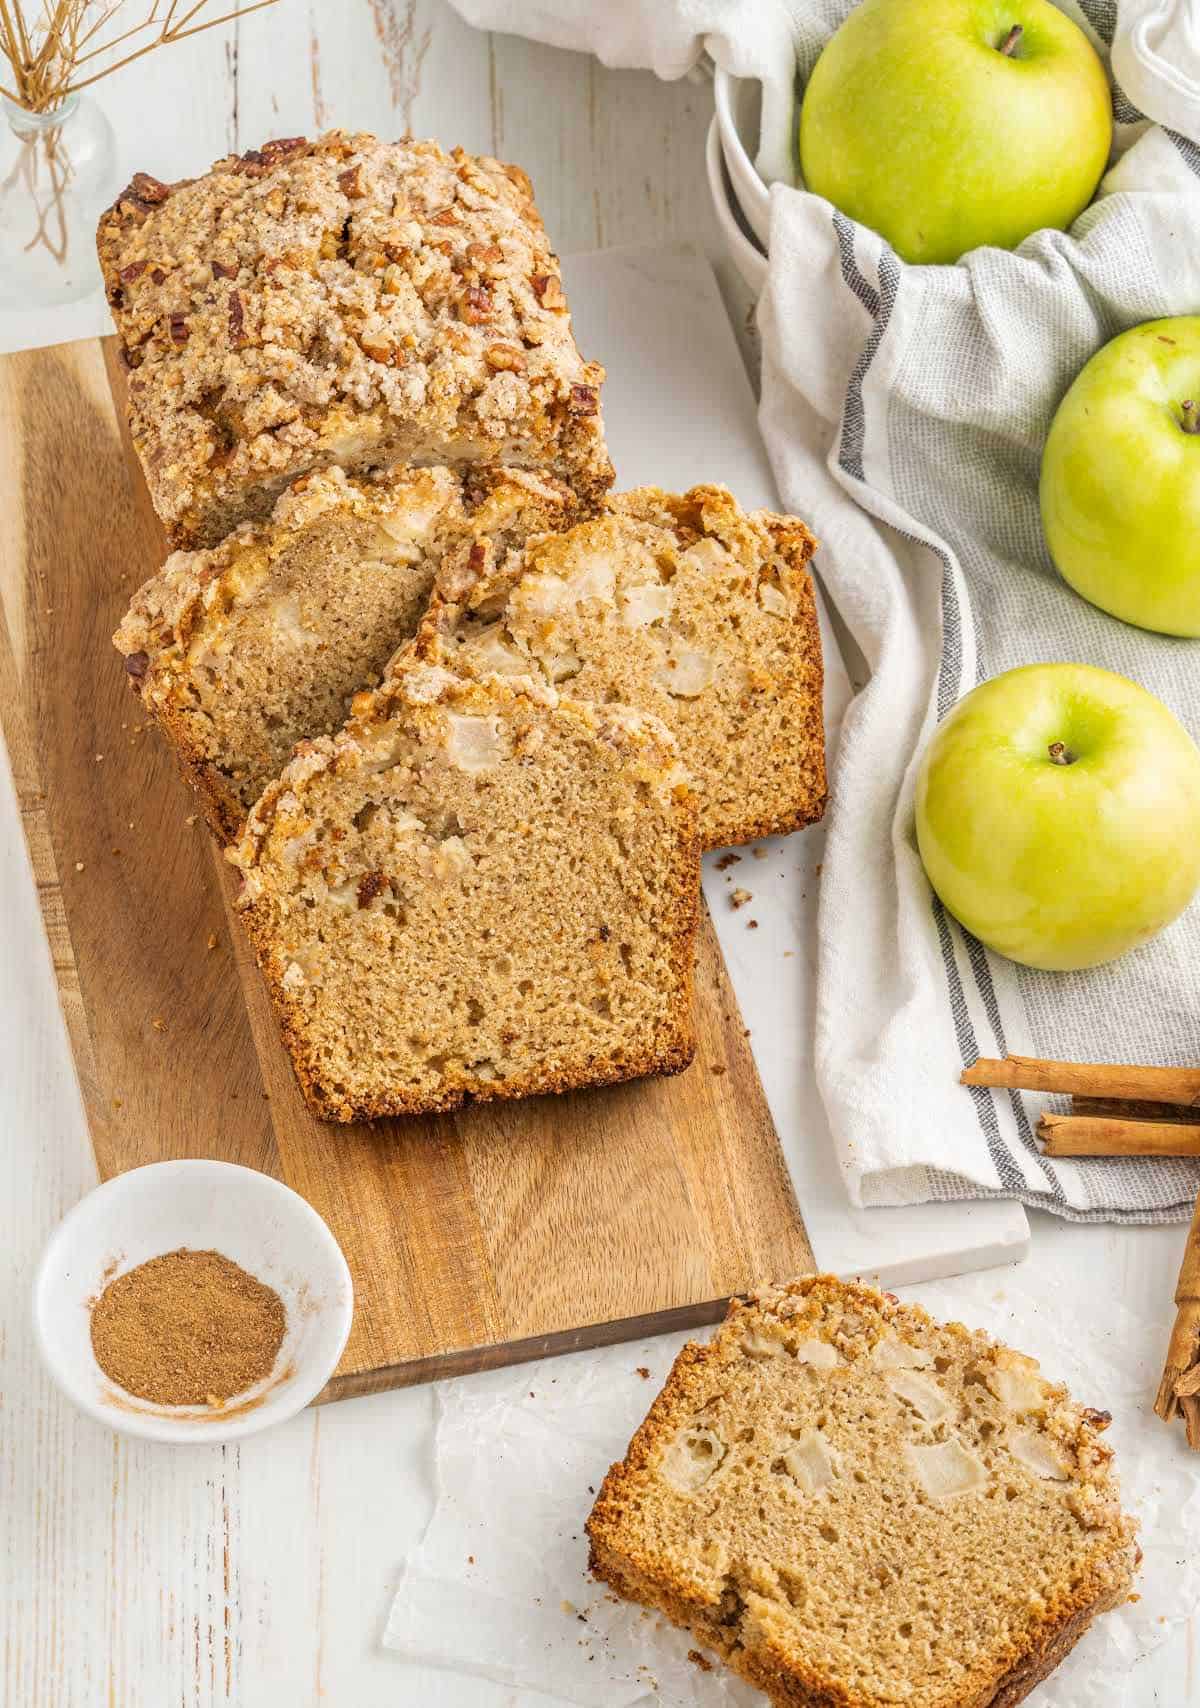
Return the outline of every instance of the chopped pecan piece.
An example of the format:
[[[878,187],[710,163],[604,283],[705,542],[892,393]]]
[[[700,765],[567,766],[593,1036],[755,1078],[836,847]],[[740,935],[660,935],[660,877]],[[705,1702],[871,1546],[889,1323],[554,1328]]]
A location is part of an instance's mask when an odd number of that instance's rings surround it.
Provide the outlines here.
[[[268,140],[258,149],[249,150],[236,160],[233,168],[242,174],[257,176],[297,151],[307,148],[307,139],[303,137],[292,137]]]
[[[126,656],[124,660],[124,667],[129,676],[135,680],[140,680],[146,675],[149,664],[148,653],[143,650],[134,652]]]
[[[363,875],[357,887],[357,902],[360,909],[367,907],[388,885],[387,875],[379,870],[372,870]]]
[[[361,164],[356,162],[353,166],[338,174],[338,184],[346,196],[353,199],[361,198],[366,193]]]
[[[143,259],[130,264],[120,270],[119,277],[123,282],[128,283],[137,279],[147,268],[148,262]]]
[[[511,182],[525,195],[532,200],[534,192],[532,183],[527,173],[521,167],[511,164],[504,164],[502,169]]]
[[[566,303],[558,275],[548,274],[532,276],[531,284],[541,306],[549,310],[565,309]]]
[[[365,353],[374,360],[383,363],[393,363],[396,357],[396,347],[390,338],[377,332],[364,332],[359,339],[360,346]]]
[[[577,416],[592,416],[598,412],[598,395],[597,388],[591,386],[575,384],[571,388],[568,404],[568,412]]]
[[[495,371],[523,372],[526,367],[526,359],[523,353],[511,344],[498,343],[488,347],[484,352],[486,364]]]
[[[480,324],[487,321],[492,315],[494,305],[492,292],[486,285],[478,284],[467,288],[462,309],[462,319],[470,324]]]
[[[220,279],[231,279],[236,277],[238,272],[238,266],[227,264],[213,259],[211,266],[214,277]]]
[[[456,226],[459,222],[457,214],[453,206],[447,206],[429,217],[428,224],[440,226]]]
[[[166,275],[165,271],[159,266],[155,266],[152,270],[150,275],[152,280],[156,285],[160,285],[165,281]]]
[[[126,194],[147,205],[156,205],[165,202],[171,193],[169,187],[152,176],[143,172],[135,172]]]
[[[476,267],[483,268],[500,263],[504,258],[503,250],[497,244],[475,242],[468,245],[466,251],[466,256]]]
[[[172,313],[169,319],[169,330],[171,341],[178,346],[186,344],[190,335],[187,319],[182,313]]]
[[[240,346],[246,342],[244,323],[244,306],[240,293],[236,290],[229,294],[229,322],[231,339],[234,344]]]

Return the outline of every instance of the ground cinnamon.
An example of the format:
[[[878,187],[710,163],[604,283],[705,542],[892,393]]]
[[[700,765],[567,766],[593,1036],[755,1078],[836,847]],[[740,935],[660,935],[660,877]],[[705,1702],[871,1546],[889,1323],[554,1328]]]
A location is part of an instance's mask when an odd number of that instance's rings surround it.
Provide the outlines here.
[[[122,1275],[105,1287],[91,1310],[91,1340],[98,1364],[111,1380],[133,1396],[160,1404],[217,1404],[245,1391],[270,1373],[285,1334],[286,1315],[280,1298],[271,1288],[216,1251],[181,1249],[153,1258]]]

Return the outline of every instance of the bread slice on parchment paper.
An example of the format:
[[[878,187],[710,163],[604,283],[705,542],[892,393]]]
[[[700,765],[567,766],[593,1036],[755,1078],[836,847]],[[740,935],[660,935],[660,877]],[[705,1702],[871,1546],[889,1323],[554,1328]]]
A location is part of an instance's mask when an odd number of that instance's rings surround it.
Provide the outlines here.
[[[1075,1403],[1064,1388],[1043,1378],[1035,1361],[957,1323],[943,1324],[868,1287],[820,1276],[737,1300],[711,1343],[685,1346],[623,1461],[609,1470],[588,1522],[593,1570],[623,1597],[663,1611],[784,1708],[1011,1708],[1060,1662],[1099,1614],[1126,1600],[1138,1560],[1134,1522],[1122,1514],[1111,1452],[1099,1437],[1109,1418]]]

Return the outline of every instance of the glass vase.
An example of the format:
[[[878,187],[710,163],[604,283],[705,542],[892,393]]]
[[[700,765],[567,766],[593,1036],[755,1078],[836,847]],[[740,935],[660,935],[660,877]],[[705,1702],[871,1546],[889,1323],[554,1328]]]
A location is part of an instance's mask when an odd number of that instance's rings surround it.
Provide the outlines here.
[[[112,129],[102,110],[84,95],[72,95],[48,113],[32,113],[3,97],[0,103],[0,308],[31,309],[74,301],[98,289],[101,282],[95,251],[95,232],[99,216],[118,194],[116,151]]]

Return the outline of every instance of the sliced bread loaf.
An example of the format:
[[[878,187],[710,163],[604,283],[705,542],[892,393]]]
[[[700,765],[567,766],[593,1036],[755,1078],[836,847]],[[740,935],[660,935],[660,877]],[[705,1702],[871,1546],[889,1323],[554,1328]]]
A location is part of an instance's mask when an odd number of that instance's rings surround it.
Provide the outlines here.
[[[691,981],[700,871],[695,806],[669,733],[641,713],[564,701],[545,686],[459,681],[443,670],[415,665],[393,670],[385,687],[357,698],[349,725],[335,737],[306,743],[252,811],[233,859],[245,876],[239,904],[305,1098],[318,1117],[340,1121],[454,1108],[471,1099],[510,1098],[682,1070],[692,1056]]]
[[[622,1463],[610,1469],[588,1522],[594,1571],[623,1596],[666,1612],[784,1708],[1011,1708],[1065,1656],[1097,1614],[1126,1599],[1138,1558],[1132,1521],[1122,1515],[1110,1451],[1099,1439],[1108,1415],[1081,1408],[1031,1360],[957,1323],[943,1324],[868,1287],[816,1276],[736,1302],[710,1345],[686,1345]]]
[[[673,731],[700,798],[701,838],[709,848],[793,830],[821,817],[825,800],[821,647],[811,579],[805,566],[816,544],[801,521],[760,512],[745,514],[724,488],[700,485],[677,497],[648,486],[610,499],[603,513],[563,534],[532,537],[522,550],[482,538],[458,548],[444,559],[430,615],[415,646],[424,658],[463,673],[532,674],[580,699],[630,704],[654,713]]]
[[[578,511],[570,490],[551,480],[507,471],[477,476],[473,486],[446,468],[406,470],[356,480],[333,468],[298,480],[279,500],[269,523],[244,524],[212,550],[176,553],[138,592],[114,639],[145,708],[162,728],[220,840],[233,839],[265,784],[278,775],[298,740],[339,729],[355,692],[377,682],[389,656],[418,626],[441,557],[471,523],[481,539],[496,536],[498,551],[533,528],[563,527]]]

